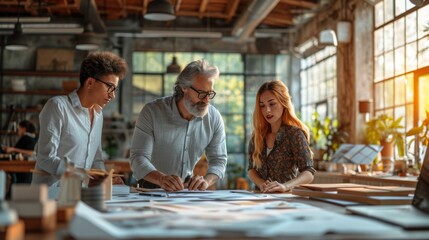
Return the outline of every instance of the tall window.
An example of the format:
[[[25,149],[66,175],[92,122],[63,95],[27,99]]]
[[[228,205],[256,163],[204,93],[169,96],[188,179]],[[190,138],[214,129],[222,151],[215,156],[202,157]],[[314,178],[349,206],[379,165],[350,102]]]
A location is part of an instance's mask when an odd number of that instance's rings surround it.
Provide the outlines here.
[[[396,118],[403,116],[403,124],[406,130],[411,128],[416,119],[414,113],[416,106],[414,91],[415,87],[419,88],[419,84],[415,79],[416,70],[425,67],[429,65],[429,40],[425,29],[428,25],[429,5],[419,8],[409,1],[399,0],[383,0],[375,5],[374,28],[374,104],[375,116],[384,113]]]
[[[336,118],[337,116],[337,96],[336,51],[335,47],[325,47],[324,49],[302,60],[301,65],[300,77],[301,81],[301,106],[300,110],[301,114],[301,119],[305,122],[310,122],[313,113],[318,112],[321,118],[327,117]]]

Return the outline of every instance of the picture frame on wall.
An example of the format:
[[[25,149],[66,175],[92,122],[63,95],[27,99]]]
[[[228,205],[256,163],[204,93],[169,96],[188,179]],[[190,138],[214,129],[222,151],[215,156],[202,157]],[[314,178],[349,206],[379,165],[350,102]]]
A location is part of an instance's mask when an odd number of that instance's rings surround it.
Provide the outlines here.
[[[36,70],[41,71],[73,71],[74,55],[74,51],[69,49],[38,49],[37,52]]]

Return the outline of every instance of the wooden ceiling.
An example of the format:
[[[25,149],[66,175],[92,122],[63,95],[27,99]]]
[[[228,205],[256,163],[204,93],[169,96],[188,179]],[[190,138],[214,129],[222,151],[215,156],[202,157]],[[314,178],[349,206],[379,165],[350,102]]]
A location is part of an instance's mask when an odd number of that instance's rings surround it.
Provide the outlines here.
[[[298,24],[302,23],[303,16],[310,16],[319,10],[329,0],[168,0],[173,4],[177,18],[173,21],[159,23],[142,19],[151,0],[89,0],[94,9],[89,14],[85,14],[85,9],[89,9],[86,0],[0,0],[0,17],[16,17],[18,13],[22,17],[51,16],[52,21],[76,21],[81,23],[86,19],[90,18],[92,22],[99,21],[106,26],[106,30],[97,28],[95,32],[110,32],[110,25],[123,26],[125,31],[130,31],[130,25],[150,27],[154,26],[160,28],[173,27],[177,29],[196,28],[222,28],[233,29],[242,15],[249,15],[242,24],[257,19],[252,31],[256,29],[272,29],[282,31],[292,29]],[[266,8],[269,3],[273,3],[268,10],[254,8]],[[118,26],[114,29],[118,32]]]

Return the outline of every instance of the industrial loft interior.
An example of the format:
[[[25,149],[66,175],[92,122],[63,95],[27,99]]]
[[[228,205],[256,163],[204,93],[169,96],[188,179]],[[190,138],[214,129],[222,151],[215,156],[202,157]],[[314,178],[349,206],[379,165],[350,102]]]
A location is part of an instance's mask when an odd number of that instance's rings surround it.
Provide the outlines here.
[[[402,133],[420,125],[426,117],[425,110],[427,103],[424,92],[426,81],[424,77],[427,57],[427,22],[425,15],[428,8],[425,1],[349,1],[243,0],[121,1],[0,1],[0,35],[2,44],[1,73],[1,128],[6,132],[2,139],[3,144],[12,145],[17,138],[6,134],[21,119],[33,119],[37,124],[40,109],[49,97],[67,92],[62,86],[70,84],[72,89],[77,85],[80,62],[89,51],[113,51],[126,59],[130,69],[125,81],[121,81],[119,95],[103,110],[106,124],[113,124],[105,129],[104,146],[113,158],[126,157],[135,121],[142,107],[153,99],[171,94],[178,70],[194,59],[205,58],[219,67],[221,76],[216,86],[217,96],[212,102],[222,114],[225,126],[230,162],[240,164],[245,170],[247,145],[252,129],[252,115],[257,88],[265,81],[279,79],[288,86],[296,111],[304,122],[311,126],[315,125],[313,117],[316,112],[321,123],[326,117],[337,122],[342,131],[347,132],[347,143],[369,143],[364,134],[365,122],[384,113],[395,119],[401,117]],[[325,149],[326,139],[315,137],[314,147]],[[23,92],[10,92],[13,83],[26,85]],[[414,154],[414,148],[406,147],[407,154]],[[162,14],[151,13],[161,8]]]
[[[63,90],[62,82],[70,84],[77,80],[80,61],[90,51],[100,50],[117,52],[126,59],[130,67],[130,73],[121,84],[120,93],[103,111],[107,121],[115,118],[115,126],[128,131],[119,131],[121,137],[108,127],[104,133],[104,146],[113,158],[125,157],[131,137],[133,124],[143,106],[151,100],[172,93],[177,69],[186,65],[191,60],[204,58],[219,66],[221,73],[217,97],[211,102],[223,113],[231,162],[237,162],[240,166],[245,163],[245,151],[251,131],[250,125],[256,87],[266,80],[280,79],[289,85],[298,113],[302,104],[302,117],[308,121],[317,103],[325,100],[329,101],[329,113],[333,118],[337,116],[336,93],[330,93],[301,103],[300,84],[301,60],[314,58],[317,51],[330,61],[334,61],[338,40],[336,34],[337,24],[344,32],[339,44],[350,49],[353,23],[345,18],[354,19],[353,12],[357,4],[372,10],[375,3],[368,1],[359,2],[335,1],[226,1],[74,1],[5,1],[1,2],[0,34],[3,43],[2,74],[2,86],[6,89],[11,89],[13,80],[25,80],[26,91],[35,90]],[[19,112],[20,118],[37,118],[38,110],[47,99],[58,93],[54,91],[52,94],[30,94],[22,95],[3,93],[1,98],[2,112],[1,125],[4,130],[9,130],[13,121],[8,121],[10,105],[26,111]],[[327,75],[318,81],[329,83],[336,79],[336,75],[332,75]],[[3,139],[12,145],[16,139]],[[116,123],[118,115],[123,124]],[[9,49],[26,49],[21,51],[14,51]],[[43,72],[52,72],[49,76]],[[159,9],[163,14],[156,14]],[[312,73],[308,67],[305,71]],[[14,45],[16,41],[22,45]],[[304,91],[314,91],[310,88]],[[313,86],[319,85],[314,81]]]
[[[426,239],[429,235],[429,155],[426,151],[429,139],[429,1],[423,0],[0,0],[0,224],[0,235],[6,239],[128,239],[151,238],[245,239],[249,238],[382,239]],[[201,59],[218,68],[220,75],[194,75],[188,85],[181,77]],[[415,211],[411,216],[391,212],[388,205]],[[96,65],[94,55],[102,58]],[[116,63],[108,67],[108,59]]]

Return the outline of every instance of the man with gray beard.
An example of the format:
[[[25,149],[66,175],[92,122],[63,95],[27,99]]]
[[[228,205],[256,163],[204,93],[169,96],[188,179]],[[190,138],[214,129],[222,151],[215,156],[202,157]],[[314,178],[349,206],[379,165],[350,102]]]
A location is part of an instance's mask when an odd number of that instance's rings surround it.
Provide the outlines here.
[[[210,100],[215,97],[214,84],[219,75],[219,69],[215,66],[210,66],[206,60],[198,60],[189,63],[176,79],[174,90],[174,95],[157,99],[145,105],[139,115],[134,131],[130,155],[130,162],[134,175],[139,181],[140,187],[149,188],[162,188],[168,191],[178,191],[186,187],[190,190],[205,190],[224,176],[227,160],[225,133],[223,121],[219,112],[214,106],[210,105]],[[205,176],[193,176],[193,170],[196,164],[204,153],[208,161],[208,169]]]

